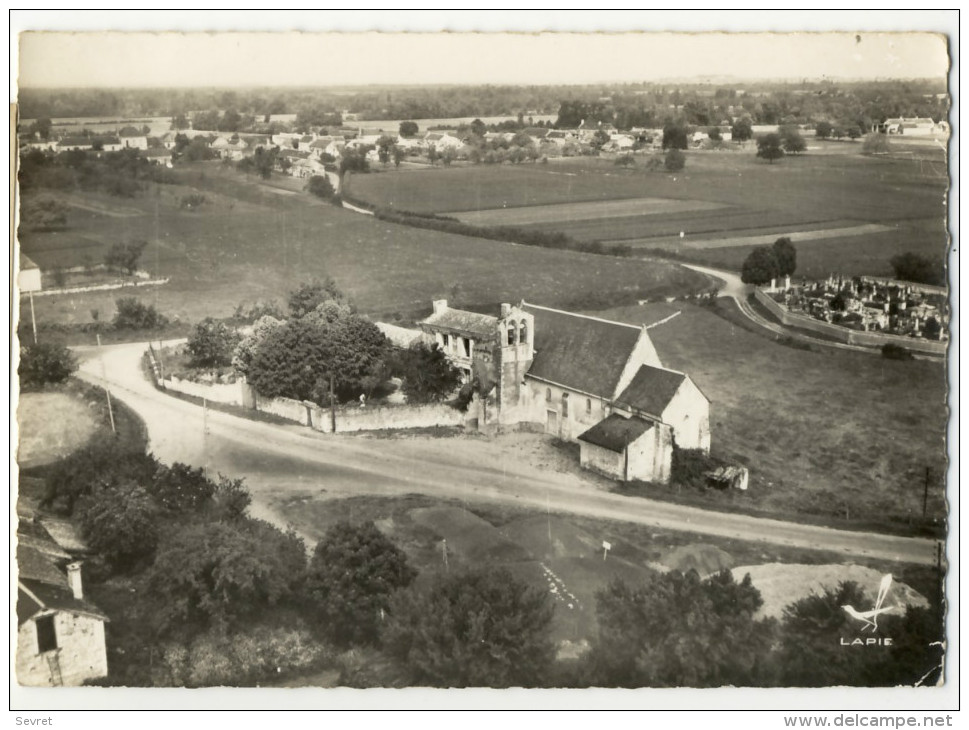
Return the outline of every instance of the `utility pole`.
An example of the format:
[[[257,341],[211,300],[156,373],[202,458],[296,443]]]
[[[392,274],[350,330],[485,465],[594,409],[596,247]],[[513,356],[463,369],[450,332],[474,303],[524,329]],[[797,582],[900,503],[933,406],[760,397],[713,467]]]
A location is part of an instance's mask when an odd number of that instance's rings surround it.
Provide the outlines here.
[[[442,547],[443,561],[445,568],[446,572],[449,572],[449,568],[448,559],[446,539],[442,539]]]
[[[202,428],[203,432],[202,436],[203,462],[202,466],[203,474],[207,476],[207,439],[208,435],[207,410],[207,399],[203,397],[202,400],[203,411]]]
[[[547,513],[548,531],[548,535],[550,547],[552,543],[552,537],[550,515],[550,495],[547,489]]]
[[[35,318],[34,303],[33,292],[32,289],[29,293],[29,299],[31,312],[31,316],[33,336],[35,346],[38,342],[36,322]]]
[[[113,417],[113,411],[110,392],[107,386],[106,371],[102,352],[101,351],[101,342],[100,333],[96,333],[97,345],[99,349],[99,358],[101,369],[101,375],[104,385],[111,427],[113,433],[116,433],[115,421]]]

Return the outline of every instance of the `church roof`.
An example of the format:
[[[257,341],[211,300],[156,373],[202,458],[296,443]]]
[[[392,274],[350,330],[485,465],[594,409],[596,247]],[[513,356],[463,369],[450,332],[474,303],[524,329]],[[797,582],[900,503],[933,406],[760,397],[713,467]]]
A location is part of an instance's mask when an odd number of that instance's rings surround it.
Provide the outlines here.
[[[654,426],[654,422],[635,417],[629,418],[614,413],[580,435],[577,439],[621,454],[627,446],[635,441]]]
[[[534,316],[534,361],[528,372],[529,376],[579,391],[608,399],[613,397],[623,372],[643,332],[642,327],[522,303],[522,310]]]
[[[646,365],[642,365],[630,383],[616,400],[617,404],[627,406],[659,418],[670,403],[680,386],[687,376],[682,373]]]

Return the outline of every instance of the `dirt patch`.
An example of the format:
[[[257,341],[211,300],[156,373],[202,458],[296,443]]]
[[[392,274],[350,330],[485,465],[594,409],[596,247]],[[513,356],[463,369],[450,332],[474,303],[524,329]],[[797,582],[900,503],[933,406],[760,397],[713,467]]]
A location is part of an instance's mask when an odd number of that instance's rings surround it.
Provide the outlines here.
[[[781,617],[785,607],[812,594],[819,594],[828,589],[836,589],[840,582],[855,581],[873,603],[884,573],[864,566],[834,564],[814,565],[771,563],[760,565],[734,567],[732,573],[738,581],[749,573],[754,586],[760,591],[764,602],[756,617]],[[903,609],[909,606],[928,607],[927,599],[904,583],[893,581],[886,598],[884,606],[898,606]]]
[[[22,393],[18,408],[19,442],[17,457],[19,465],[23,468],[47,464],[65,457],[87,442],[97,428],[96,412],[91,405],[63,393]]]
[[[656,562],[668,570],[678,570],[684,573],[694,569],[702,578],[716,573],[735,564],[734,558],[727,552],[713,545],[701,543],[680,546],[669,551]]]
[[[589,533],[558,516],[542,517],[538,516],[515,521],[504,526],[499,530],[503,536],[526,549],[537,559],[545,559],[569,557],[584,558],[601,553],[601,542]]]

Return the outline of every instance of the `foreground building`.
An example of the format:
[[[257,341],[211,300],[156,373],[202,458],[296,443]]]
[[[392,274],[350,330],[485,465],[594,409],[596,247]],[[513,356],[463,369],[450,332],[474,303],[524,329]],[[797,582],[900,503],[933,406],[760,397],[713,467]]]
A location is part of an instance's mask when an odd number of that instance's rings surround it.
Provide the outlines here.
[[[709,401],[687,375],[663,368],[646,328],[521,302],[517,305],[502,304],[498,317],[449,307],[446,300],[436,300],[431,315],[419,323],[427,338],[437,343],[468,382],[477,382],[480,397],[477,403],[479,428],[532,423],[560,439],[579,442],[581,465],[618,479],[668,482],[674,446],[710,451]]]
[[[72,555],[51,538],[50,533],[40,523],[22,519],[18,531],[17,562],[18,570],[16,675],[19,683],[25,686],[80,686],[87,680],[105,677],[108,672],[105,632],[106,615],[84,597],[80,563],[73,560]]]

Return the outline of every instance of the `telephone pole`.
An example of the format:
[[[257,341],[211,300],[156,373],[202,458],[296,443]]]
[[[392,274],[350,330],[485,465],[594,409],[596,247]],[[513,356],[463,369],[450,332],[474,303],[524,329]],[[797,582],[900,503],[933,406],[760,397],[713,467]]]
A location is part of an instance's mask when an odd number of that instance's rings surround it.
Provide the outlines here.
[[[107,386],[106,374],[106,370],[103,357],[103,353],[101,350],[101,342],[100,333],[96,333],[97,345],[99,349],[99,358],[102,380],[104,384],[103,386],[105,391],[107,403],[110,422],[113,433],[116,433],[116,429],[111,399],[110,392]]]

